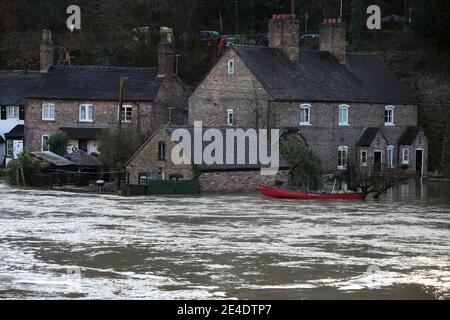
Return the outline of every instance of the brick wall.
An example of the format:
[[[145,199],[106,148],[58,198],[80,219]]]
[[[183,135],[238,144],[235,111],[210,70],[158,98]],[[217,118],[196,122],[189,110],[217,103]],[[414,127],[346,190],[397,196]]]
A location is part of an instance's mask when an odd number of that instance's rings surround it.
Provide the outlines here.
[[[412,105],[397,105],[395,109],[395,126],[391,127],[385,127],[384,121],[385,105],[375,104],[348,103],[349,109],[349,125],[344,127],[339,126],[338,119],[340,103],[311,103],[311,126],[299,126],[300,118],[300,105],[303,103],[284,103],[274,102],[272,105],[272,115],[275,127],[294,127],[298,128],[308,144],[321,160],[325,170],[332,172],[337,169],[337,159],[339,146],[349,146],[349,159],[356,156],[356,144],[359,139],[367,127],[380,127],[390,144],[396,146],[394,163],[398,164],[397,149],[397,144],[401,136],[406,130],[408,126],[413,126],[417,125],[417,107]]]
[[[409,149],[409,165],[403,169],[405,173],[410,174],[416,174],[416,164],[418,159],[416,159],[416,149],[423,149],[423,157],[424,173],[428,172],[428,142],[422,130],[417,136],[412,145],[408,146],[403,145],[399,147],[398,154],[400,160],[402,156],[402,150],[406,148]]]
[[[154,169],[161,170],[167,179],[173,174],[179,174],[183,175],[185,179],[192,179],[194,176],[194,172],[191,165],[186,165],[176,166],[171,160],[171,153],[175,143],[171,141],[170,137],[163,128],[156,132],[154,136],[146,143],[127,166],[128,180],[130,184],[139,184],[139,174],[150,172]],[[166,161],[159,161],[158,149],[158,145],[160,141],[164,141],[166,144]]]
[[[200,85],[196,89],[189,99],[189,124],[192,125],[196,121],[203,121],[205,126],[213,121],[213,126],[227,126],[227,109],[234,109],[235,125],[243,127],[256,127],[257,119],[260,127],[264,127],[266,124],[267,107],[270,96],[234,50],[229,48],[226,52]],[[228,75],[227,63],[229,59],[234,59],[235,63],[235,71],[233,75]]]
[[[323,23],[320,27],[320,51],[328,51],[340,61],[340,63],[345,63],[346,49],[346,23]]]
[[[231,193],[246,192],[257,192],[260,185],[267,185],[274,186],[276,181],[283,181],[287,187],[288,179],[288,171],[282,169],[277,176],[262,176],[259,171],[238,171],[216,172],[203,172],[200,176],[201,191],[206,193],[225,192]]]
[[[118,124],[118,103],[114,101],[109,101],[81,100],[77,101],[73,100],[55,100],[29,99],[25,109],[25,151],[32,152],[41,150],[41,139],[43,135],[50,135],[57,132],[59,128],[64,126],[85,128],[92,127],[102,127],[107,128]],[[150,102],[134,102],[132,103],[124,103],[124,105],[130,105],[133,109],[133,123],[136,123],[142,134],[147,134],[152,131],[151,114],[153,106]],[[94,106],[93,113],[93,122],[88,123],[79,121],[79,108],[80,104],[91,104]],[[55,104],[55,121],[46,121],[42,120],[42,104],[45,102]]]
[[[269,47],[273,48],[277,48],[281,50],[281,52],[287,56],[289,60],[297,62],[299,58],[299,41],[300,37],[299,30],[299,20],[290,18],[289,19],[282,18],[278,19],[271,19],[269,22]]]

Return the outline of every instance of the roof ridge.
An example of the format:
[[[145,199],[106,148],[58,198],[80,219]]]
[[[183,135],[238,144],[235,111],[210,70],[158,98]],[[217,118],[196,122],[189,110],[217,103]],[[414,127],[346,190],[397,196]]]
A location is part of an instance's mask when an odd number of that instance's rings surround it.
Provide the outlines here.
[[[53,65],[52,68],[57,69],[62,69],[83,70],[87,69],[104,70],[109,71],[107,70],[116,71],[120,70],[135,71],[144,71],[157,70],[157,67],[133,67],[115,66],[111,66],[91,65]]]

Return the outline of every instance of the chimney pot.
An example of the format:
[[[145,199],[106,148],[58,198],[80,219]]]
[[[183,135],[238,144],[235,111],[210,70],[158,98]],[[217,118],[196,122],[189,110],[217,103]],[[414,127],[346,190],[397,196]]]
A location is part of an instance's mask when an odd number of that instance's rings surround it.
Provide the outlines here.
[[[299,21],[293,13],[288,14],[273,14],[272,18],[269,22],[269,48],[277,48],[293,62],[298,62],[299,56],[299,38],[300,34]]]
[[[324,21],[320,27],[320,50],[330,52],[341,64],[345,64],[346,56],[346,24],[340,19],[324,19]]]
[[[159,76],[171,77],[174,75],[175,61],[175,54],[173,30],[170,28],[164,27],[160,27],[160,36],[161,40],[158,46],[158,72]]]
[[[51,31],[47,29],[43,30],[41,35],[40,58],[40,71],[44,73],[48,72],[49,68],[53,65],[54,61],[54,47],[53,47]]]

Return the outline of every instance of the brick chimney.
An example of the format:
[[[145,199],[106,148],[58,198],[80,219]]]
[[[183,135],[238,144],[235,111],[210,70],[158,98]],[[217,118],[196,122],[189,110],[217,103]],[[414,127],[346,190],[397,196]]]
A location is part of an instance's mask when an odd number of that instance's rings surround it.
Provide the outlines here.
[[[341,64],[345,64],[346,56],[346,24],[340,19],[325,19],[320,27],[320,50],[330,52],[333,56],[337,58]]]
[[[163,77],[171,77],[174,75],[175,63],[175,51],[173,31],[171,28],[161,27],[160,30],[161,41],[158,45],[158,76]]]
[[[49,69],[54,63],[54,49],[52,41],[52,35],[50,30],[43,30],[42,33],[41,37],[40,54],[40,71],[43,73],[47,73]]]
[[[269,20],[269,48],[277,48],[293,62],[298,62],[299,58],[299,36],[300,32],[299,27],[299,21],[294,13],[289,14],[274,14],[271,20]]]

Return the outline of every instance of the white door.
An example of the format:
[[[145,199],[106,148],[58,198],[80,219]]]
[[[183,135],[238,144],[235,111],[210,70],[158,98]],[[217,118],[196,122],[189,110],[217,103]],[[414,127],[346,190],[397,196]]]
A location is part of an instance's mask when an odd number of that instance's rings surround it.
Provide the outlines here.
[[[13,145],[13,158],[16,159],[17,159],[19,154],[22,153],[23,149],[23,141],[21,140],[14,140]]]

